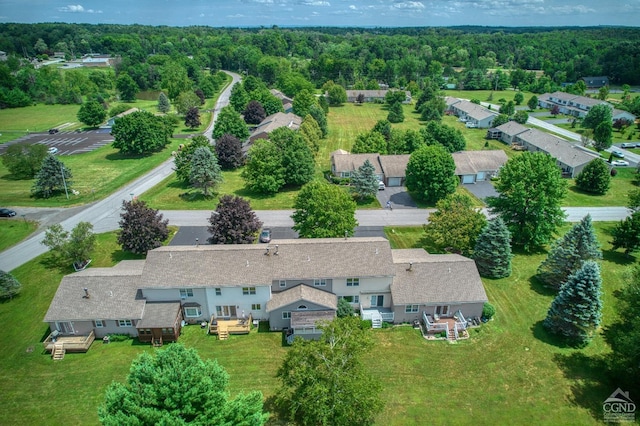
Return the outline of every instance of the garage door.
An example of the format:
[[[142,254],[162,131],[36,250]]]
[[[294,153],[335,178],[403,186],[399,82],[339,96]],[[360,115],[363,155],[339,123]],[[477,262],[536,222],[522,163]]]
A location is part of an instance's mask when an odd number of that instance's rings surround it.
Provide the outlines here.
[[[394,177],[396,178],[388,178],[388,186],[392,187],[401,186],[401,182],[402,178],[398,177]]]
[[[482,181],[485,180],[485,172],[478,172],[476,176],[476,180],[478,181]]]
[[[462,183],[465,184],[469,184],[474,183],[474,175],[463,175],[462,178]]]

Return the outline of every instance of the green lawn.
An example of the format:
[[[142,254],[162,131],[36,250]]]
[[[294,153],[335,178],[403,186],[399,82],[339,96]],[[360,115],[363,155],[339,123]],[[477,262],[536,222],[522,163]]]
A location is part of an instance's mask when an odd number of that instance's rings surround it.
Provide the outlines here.
[[[632,190],[639,188],[633,182],[636,172],[634,168],[626,167],[615,168],[618,172],[616,176],[611,178],[610,190],[604,195],[596,195],[585,192],[577,188],[574,179],[569,179],[569,189],[566,197],[563,202],[563,206],[580,207],[587,207],[626,206],[628,203],[628,193]]]
[[[552,294],[530,278],[545,254],[517,255],[514,259],[512,277],[499,280],[484,280],[489,300],[498,308],[495,320],[472,332],[470,339],[456,344],[426,341],[412,328],[403,326],[375,331],[376,349],[367,356],[366,364],[383,385],[386,405],[376,424],[390,425],[423,425],[426,418],[432,424],[596,424],[600,419],[602,401],[617,387],[585,361],[574,355],[601,355],[610,350],[600,335],[585,349],[577,350],[559,347],[539,326],[552,300]],[[97,341],[86,354],[67,354],[63,361],[54,362],[43,351],[42,340],[48,333],[42,319],[62,276],[72,271],[51,266],[45,254],[13,271],[23,285],[23,294],[12,301],[0,303],[0,319],[5,326],[0,336],[0,378],[4,386],[0,398],[0,415],[5,424],[98,424],[96,411],[111,380],[124,381],[131,361],[142,351],[154,351],[151,347],[131,341],[106,344]],[[276,372],[286,351],[279,333],[257,332],[220,342],[196,326],[186,326],[180,339],[185,345],[197,348],[203,358],[217,358],[230,374],[230,390],[232,394],[245,390],[260,389],[266,397],[272,396],[277,388]],[[622,286],[622,274],[633,261],[610,249],[608,233],[615,224],[597,223],[598,236],[605,249],[602,265],[604,285],[604,326],[614,319],[614,292]],[[132,258],[117,248],[114,233],[99,235],[92,267],[109,266],[122,259]],[[386,230],[394,247],[414,247],[421,238],[421,228],[396,228]]]
[[[0,219],[0,252],[16,244],[24,239],[36,230],[38,226],[35,222],[23,220],[17,217],[12,219],[6,219],[4,218]]]

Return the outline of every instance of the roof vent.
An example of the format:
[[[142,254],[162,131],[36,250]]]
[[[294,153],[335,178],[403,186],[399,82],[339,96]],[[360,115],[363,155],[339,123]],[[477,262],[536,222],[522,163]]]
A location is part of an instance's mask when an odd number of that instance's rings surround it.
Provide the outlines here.
[[[412,271],[412,268],[413,262],[409,262],[409,266],[407,270],[408,271]]]
[[[277,255],[279,254],[278,251],[279,246],[277,245],[275,245],[275,252],[272,254]]]
[[[379,254],[379,250],[380,249],[376,248],[375,253],[377,256]]]
[[[267,246],[265,250],[265,253],[264,254],[268,256],[270,255],[270,248]]]
[[[249,262],[250,261],[246,260],[246,267],[249,267]]]
[[[199,245],[199,238],[195,238],[195,246],[198,247]]]
[[[86,288],[83,288],[85,295],[84,293],[83,298],[88,299],[90,298],[89,291],[88,293],[88,288],[84,287]]]
[[[307,257],[307,262],[311,262],[309,261],[311,260],[309,254]]]

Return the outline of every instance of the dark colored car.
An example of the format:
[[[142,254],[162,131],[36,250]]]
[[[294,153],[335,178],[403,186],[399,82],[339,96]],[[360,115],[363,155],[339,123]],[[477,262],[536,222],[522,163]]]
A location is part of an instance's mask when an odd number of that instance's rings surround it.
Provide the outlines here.
[[[0,217],[11,217],[16,216],[16,212],[12,210],[5,208],[0,208]]]
[[[262,243],[269,243],[271,240],[271,233],[270,229],[263,229],[259,237],[259,241]]]
[[[59,132],[59,130],[55,128],[51,128],[53,129],[49,129],[48,133],[51,134],[55,134]]]

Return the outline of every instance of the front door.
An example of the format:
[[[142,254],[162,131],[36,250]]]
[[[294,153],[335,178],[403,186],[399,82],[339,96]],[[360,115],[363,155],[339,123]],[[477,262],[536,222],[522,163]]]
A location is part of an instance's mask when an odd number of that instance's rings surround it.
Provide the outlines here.
[[[449,306],[445,306],[447,305],[443,306],[436,306],[435,310],[435,314],[439,316],[448,316],[449,314]]]
[[[372,295],[370,299],[371,303],[371,307],[382,307],[384,303],[384,295]]]
[[[74,330],[71,322],[56,322],[56,329],[62,334],[74,334]]]
[[[216,316],[219,317],[236,317],[236,306],[234,305],[224,305],[222,306],[216,306]]]

